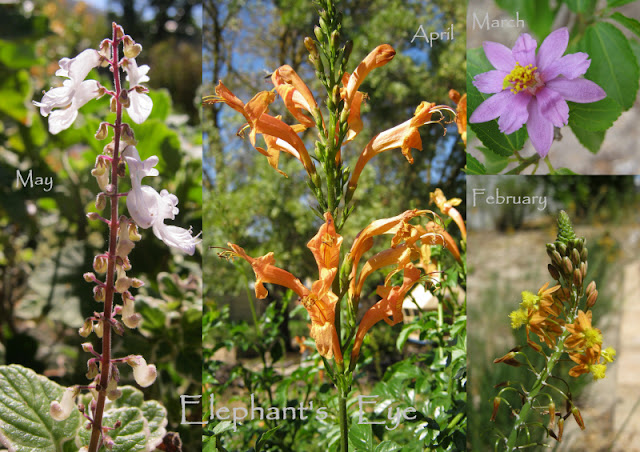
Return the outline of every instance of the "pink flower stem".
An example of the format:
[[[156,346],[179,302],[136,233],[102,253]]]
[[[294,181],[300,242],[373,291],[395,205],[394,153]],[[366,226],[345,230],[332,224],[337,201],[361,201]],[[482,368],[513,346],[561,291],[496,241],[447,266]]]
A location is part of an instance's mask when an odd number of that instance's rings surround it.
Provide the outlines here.
[[[114,129],[114,147],[111,165],[111,183],[114,188],[108,196],[110,200],[111,219],[109,231],[109,243],[107,272],[104,304],[102,349],[100,381],[96,388],[98,392],[98,397],[92,425],[92,431],[88,452],[97,452],[101,442],[103,429],[102,423],[107,389],[111,371],[111,341],[115,270],[116,264],[116,252],[118,228],[118,182],[119,148],[122,125],[122,106],[119,101],[121,89],[118,52],[119,39],[117,35],[118,27],[113,22],[112,49],[112,59],[111,66],[113,74],[116,104],[116,119]]]

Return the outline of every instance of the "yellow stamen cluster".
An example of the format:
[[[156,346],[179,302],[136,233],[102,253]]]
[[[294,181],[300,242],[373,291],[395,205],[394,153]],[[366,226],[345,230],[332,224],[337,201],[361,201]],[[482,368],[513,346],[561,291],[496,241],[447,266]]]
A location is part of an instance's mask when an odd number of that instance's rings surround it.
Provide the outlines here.
[[[530,64],[523,67],[517,62],[513,70],[504,78],[503,85],[503,89],[511,88],[512,93],[516,94],[532,85],[532,82],[535,82],[535,71],[538,69]]]

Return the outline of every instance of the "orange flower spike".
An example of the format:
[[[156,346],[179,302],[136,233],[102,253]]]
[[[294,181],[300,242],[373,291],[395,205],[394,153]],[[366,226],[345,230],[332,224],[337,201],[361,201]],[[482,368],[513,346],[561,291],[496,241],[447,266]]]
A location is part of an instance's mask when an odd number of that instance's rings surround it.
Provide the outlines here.
[[[376,155],[388,150],[399,148],[410,163],[414,163],[411,154],[411,149],[415,149],[422,150],[422,143],[418,128],[424,125],[436,122],[440,122],[443,118],[433,121],[431,120],[433,113],[440,113],[444,110],[453,112],[449,106],[437,106],[434,103],[422,102],[416,109],[414,117],[392,128],[378,134],[372,138],[361,153],[354,168],[349,184],[347,199],[350,199],[357,186],[360,175],[367,162]]]
[[[444,246],[458,262],[462,262],[459,249],[453,237],[445,230],[440,226],[433,222],[429,222],[426,226],[418,226],[422,233],[421,240],[423,244]]]
[[[343,358],[341,353],[339,340],[335,326],[335,308],[338,298],[331,290],[332,282],[337,272],[336,268],[332,269],[324,269],[320,271],[320,279],[313,283],[312,288],[309,294],[302,298],[302,303],[308,312],[312,323],[310,330],[310,335],[314,340],[319,353],[327,359],[334,357],[338,362],[342,362]]]
[[[206,104],[220,103],[224,103],[235,110],[240,113],[248,119],[244,110],[244,103],[238,98],[220,81],[219,82],[215,89],[215,95],[211,96],[205,96],[202,101]]]
[[[239,257],[249,262],[253,269],[256,276],[255,292],[257,299],[263,299],[269,294],[263,284],[268,283],[276,284],[291,289],[300,297],[304,297],[309,294],[309,290],[293,275],[289,272],[273,265],[275,261],[272,251],[263,257],[253,258],[246,253],[244,249],[234,244],[229,243],[228,245],[231,249],[230,255]]]
[[[430,193],[430,198],[431,202],[436,204],[441,211],[452,218],[459,228],[463,239],[466,239],[466,227],[463,219],[459,211],[454,207],[461,204],[462,200],[458,198],[447,199],[440,188],[436,188],[434,192]]]
[[[392,60],[396,53],[394,49],[389,44],[382,44],[369,53],[350,76],[348,82],[344,91],[345,106],[350,106],[360,86],[366,77],[373,69],[381,67],[385,65]]]
[[[460,96],[459,92],[453,89],[449,90],[449,98],[457,105],[456,114],[456,124],[460,135],[466,147],[467,141],[467,94]]]
[[[319,274],[324,269],[337,269],[340,259],[340,250],[343,239],[340,235],[336,233],[335,226],[331,213],[327,212],[324,214],[325,222],[320,228],[315,236],[308,242],[307,246],[311,251],[315,259],[318,266]]]
[[[305,110],[311,114],[317,109],[317,104],[311,92],[307,86],[293,69],[288,65],[284,65],[273,72],[271,79],[278,93],[282,98],[286,107],[297,120],[307,128],[313,127],[315,123],[314,119],[301,112]]]
[[[350,367],[354,367],[364,338],[369,329],[381,320],[385,320],[390,325],[394,325],[402,321],[402,303],[406,295],[413,286],[420,279],[421,271],[410,264],[405,268],[404,273],[403,283],[401,287],[396,286],[392,288],[383,288],[378,292],[386,295],[366,312],[359,325],[351,355],[351,362]],[[393,316],[393,320],[389,320],[389,316]]]

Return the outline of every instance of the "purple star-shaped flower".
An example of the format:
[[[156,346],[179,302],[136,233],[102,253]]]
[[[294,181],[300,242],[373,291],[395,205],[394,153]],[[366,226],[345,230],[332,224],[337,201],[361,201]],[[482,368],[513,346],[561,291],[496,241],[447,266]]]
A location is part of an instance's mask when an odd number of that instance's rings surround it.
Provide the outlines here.
[[[606,92],[594,82],[579,77],[587,71],[591,61],[586,53],[579,52],[562,56],[568,46],[569,34],[567,27],[563,27],[549,34],[540,46],[536,56],[537,42],[527,33],[520,35],[512,50],[499,43],[485,41],[483,47],[487,58],[496,69],[475,76],[473,84],[481,93],[496,93],[478,106],[468,120],[472,123],[486,122],[498,118],[500,132],[510,134],[518,130],[525,124],[533,146],[541,157],[546,157],[553,141],[554,129],[568,124],[569,108],[566,101],[581,103],[590,103],[606,98]]]

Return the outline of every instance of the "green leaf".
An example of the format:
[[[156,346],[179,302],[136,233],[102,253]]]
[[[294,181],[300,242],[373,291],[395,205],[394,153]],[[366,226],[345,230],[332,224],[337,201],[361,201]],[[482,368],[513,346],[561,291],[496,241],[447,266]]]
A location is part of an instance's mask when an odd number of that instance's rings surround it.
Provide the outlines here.
[[[17,121],[23,124],[28,124],[29,121],[27,105],[32,94],[32,86],[29,75],[28,70],[21,70],[9,75],[4,74],[0,79],[0,92],[2,96],[2,102],[0,102],[0,111],[5,113]],[[38,117],[33,120],[40,120]]]
[[[161,404],[154,400],[144,401],[141,409],[149,430],[147,445],[154,448],[161,444],[166,433],[167,417],[167,409]]]
[[[634,1],[636,0],[607,0],[607,6],[611,8],[613,8],[625,5]]]
[[[4,446],[15,452],[26,452],[41,451],[62,452],[64,443],[74,437],[80,425],[81,414],[74,409],[69,417],[63,421],[56,421],[51,418],[49,412],[50,403],[61,398],[65,388],[36,373],[29,369],[16,365],[0,366],[0,437]]]
[[[549,174],[556,175],[576,175],[578,174],[574,172],[567,168],[563,168],[565,167],[556,169],[552,172]]]
[[[398,336],[396,343],[396,347],[400,352],[407,341],[409,336],[412,332],[420,329],[420,325],[416,323],[405,326]]]
[[[151,97],[153,104],[152,110],[149,119],[158,119],[162,121],[166,121],[171,111],[172,106],[171,101],[171,97],[167,89],[154,89],[147,94]]]
[[[569,108],[569,123],[590,131],[601,131],[606,130],[612,126],[614,122],[622,113],[620,105],[611,98],[606,98],[600,101],[591,103],[578,103],[568,102]]]
[[[145,420],[142,411],[138,408],[132,406],[127,408],[118,408],[105,411],[103,418],[103,425],[109,427],[113,427],[117,421],[121,421],[121,426],[115,429],[109,430],[108,434],[115,443],[111,452],[147,452],[147,446],[148,432],[145,427]],[[91,430],[80,428],[76,440],[76,444],[88,445],[91,437]]]
[[[587,149],[593,153],[597,153],[604,139],[606,131],[588,131],[575,125],[570,125],[572,130],[582,145],[586,147]]]
[[[550,32],[555,16],[549,5],[549,0],[538,0],[534,1],[528,0],[495,0],[499,7],[506,10],[515,18],[517,13],[519,18],[525,20],[526,24],[533,33],[539,38],[546,37]]]
[[[35,47],[32,43],[22,42],[15,42],[0,40],[0,63],[12,69],[28,69],[35,66],[43,65],[43,59],[36,56]]]
[[[505,135],[499,131],[497,120],[487,122],[471,124],[471,127],[483,144],[497,154],[506,157],[510,157],[516,151],[522,149],[527,138],[527,134],[524,127],[510,135]],[[481,48],[467,50],[467,71],[468,100],[469,112],[471,113],[485,100],[492,95],[486,94],[481,93],[473,86],[472,82],[475,75],[489,71],[493,69]]]
[[[403,447],[396,443],[392,441],[383,441],[375,448],[375,452],[390,452],[401,451]]]
[[[214,428],[212,432],[214,436],[218,436],[228,431],[230,431],[234,429],[234,424],[230,421],[220,421]]]
[[[629,43],[639,65],[640,67],[640,41],[633,39],[629,39]]]
[[[508,158],[497,154],[487,148],[483,147],[477,148],[483,153],[485,157],[486,169],[488,174],[497,174],[504,170],[508,164]]]
[[[587,53],[591,59],[591,64],[585,75],[586,78],[595,82],[604,89],[608,96],[620,104],[625,111],[634,104],[639,85],[640,71],[639,67],[628,40],[621,31],[611,24],[599,22],[588,27],[583,38],[579,44],[579,48]]]
[[[636,19],[627,17],[619,12],[615,12],[609,17],[616,21],[640,37],[640,22]]]
[[[273,435],[276,431],[282,427],[282,425],[279,425],[261,434],[256,443],[255,450],[256,452],[260,452],[265,444]]]
[[[467,164],[465,169],[466,175],[486,175],[487,171],[483,164],[474,157],[471,154],[467,153]]]
[[[349,443],[352,449],[357,452],[365,451],[370,452],[374,452],[373,443],[373,434],[371,424],[352,424],[348,434]]]
[[[564,0],[564,2],[569,8],[572,12],[577,13],[591,13],[594,11],[596,4],[596,0]]]

